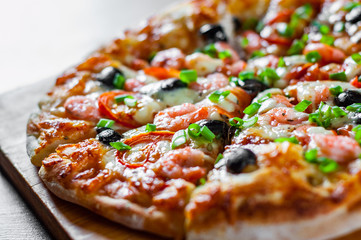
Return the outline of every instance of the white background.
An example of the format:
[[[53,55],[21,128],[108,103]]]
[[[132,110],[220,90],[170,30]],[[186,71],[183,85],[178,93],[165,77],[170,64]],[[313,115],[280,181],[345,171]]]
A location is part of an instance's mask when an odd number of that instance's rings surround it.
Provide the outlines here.
[[[58,75],[67,68],[78,63],[91,52],[117,36],[123,29],[137,25],[141,20],[146,18],[168,5],[173,4],[175,0],[62,0],[58,1],[50,0],[0,0],[0,93],[38,81],[48,77]]]

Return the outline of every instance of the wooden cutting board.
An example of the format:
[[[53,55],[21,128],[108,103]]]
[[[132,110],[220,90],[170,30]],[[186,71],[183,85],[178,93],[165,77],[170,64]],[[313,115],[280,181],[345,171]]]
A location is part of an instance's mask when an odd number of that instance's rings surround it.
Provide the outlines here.
[[[15,186],[30,205],[55,238],[60,239],[104,239],[139,240],[160,239],[159,237],[150,234],[132,230],[103,218],[81,207],[64,201],[51,194],[44,186],[37,174],[37,168],[32,165],[26,153],[25,142],[25,135],[26,123],[29,115],[36,107],[38,101],[54,83],[54,79],[49,79],[17,90],[0,96],[0,165],[5,171]],[[357,240],[361,239],[361,230],[350,235],[337,239],[340,240]]]

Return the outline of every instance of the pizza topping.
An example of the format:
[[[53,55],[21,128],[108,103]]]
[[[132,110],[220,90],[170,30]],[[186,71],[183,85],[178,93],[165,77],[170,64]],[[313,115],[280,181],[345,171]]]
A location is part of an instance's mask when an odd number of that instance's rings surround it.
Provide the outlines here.
[[[96,126],[98,128],[110,128],[114,125],[115,121],[107,119],[101,118],[103,119],[100,119]]]
[[[326,135],[320,134],[311,135],[312,141],[309,145],[310,148],[317,147],[319,150],[319,154],[326,157],[334,160],[339,163],[346,163],[353,160],[357,159],[361,153],[361,149],[358,143],[353,139],[349,137],[345,136]]]
[[[168,178],[173,179],[181,178],[191,182],[195,183],[207,173],[207,169],[205,167],[205,155],[202,151],[188,147],[171,151],[170,151],[162,156],[157,162],[155,166],[154,171],[161,176]]]
[[[227,42],[227,37],[221,25],[215,24],[206,24],[201,27],[199,31],[200,35],[203,37],[206,42],[211,43],[222,41]]]
[[[96,139],[107,145],[110,145],[111,142],[116,142],[123,138],[122,137],[119,133],[112,129],[108,128],[107,128],[101,127],[103,128],[98,128],[96,129],[98,134],[96,135]]]
[[[130,127],[134,128],[150,122],[153,120],[154,114],[164,107],[163,105],[151,98],[147,96],[136,93],[123,91],[119,90],[114,91],[106,92],[100,95],[98,99],[99,110],[102,115],[114,120],[121,125],[126,127]]]
[[[295,106],[295,110],[300,112],[304,112],[312,103],[312,102],[307,100],[303,100]]]
[[[118,151],[116,154],[116,159],[122,164],[130,168],[136,168],[143,167],[147,163],[153,163],[157,161],[162,155],[170,150],[170,142],[173,137],[174,133],[165,131],[158,131],[154,132],[141,133],[124,140],[121,144],[126,147],[120,150],[130,150],[128,151]]]
[[[352,10],[348,13],[347,13],[345,17],[346,21],[350,23],[355,24],[361,20],[361,6],[356,7],[352,8]]]
[[[131,147],[127,145],[122,142],[110,142],[109,145],[113,147],[119,151],[131,150],[132,149]]]
[[[117,88],[122,89],[124,85],[125,79],[124,74],[118,69],[114,67],[105,67],[97,76],[97,80],[102,83],[108,86],[112,87],[116,86]]]
[[[341,106],[346,107],[355,103],[361,103],[361,93],[357,91],[351,90],[346,90],[338,95],[335,99],[335,103],[337,106]]]
[[[305,152],[305,160],[310,163],[318,164],[319,170],[324,173],[328,173],[335,172],[337,169],[338,171],[339,166],[337,162],[329,158],[325,157],[317,157],[317,153],[318,153],[317,149],[311,149]]]
[[[96,105],[96,101],[90,98],[83,96],[73,96],[68,98],[64,104],[64,107],[67,113],[72,117],[77,119],[95,121],[99,119],[100,117],[98,108]]]
[[[140,92],[158,100],[162,101],[165,105],[170,106],[179,105],[183,103],[193,103],[199,100],[199,93],[191,89],[187,88],[188,84],[184,82],[179,79],[172,78],[172,79],[163,80],[158,82],[149,84],[139,89],[139,93]]]
[[[198,124],[201,128],[205,127],[209,129],[215,136],[218,140],[220,138],[224,140],[226,144],[229,142],[230,129],[228,124],[226,122],[217,120],[202,120],[195,123]]]
[[[177,48],[172,48],[161,51],[159,51],[154,57],[151,62],[151,66],[156,67],[169,68],[176,69],[180,70],[180,69],[184,68],[185,62],[185,56],[182,52],[182,51]]]
[[[222,161],[225,161],[226,167],[228,172],[235,174],[241,173],[247,166],[252,165],[256,165],[256,161],[257,157],[251,150],[247,149],[240,148],[236,150],[228,153],[223,157]]]
[[[194,82],[197,80],[197,71],[195,70],[182,70],[180,73],[180,80],[186,84],[188,85],[189,83]]]
[[[258,96],[257,95],[258,93],[263,91],[267,89],[268,87],[266,84],[256,79],[245,79],[241,81],[238,81],[239,86],[244,90],[252,97]]]

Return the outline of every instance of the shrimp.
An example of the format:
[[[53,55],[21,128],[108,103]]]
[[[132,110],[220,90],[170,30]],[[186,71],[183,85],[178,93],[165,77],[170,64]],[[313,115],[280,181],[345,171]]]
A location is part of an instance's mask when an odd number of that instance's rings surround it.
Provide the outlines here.
[[[353,139],[349,137],[345,136],[328,135],[320,134],[316,134],[312,136],[313,143],[320,149],[319,153],[323,156],[325,156],[334,160],[339,163],[346,163],[353,160],[357,159],[361,152],[361,148],[357,142]]]
[[[174,179],[181,178],[194,183],[199,179],[203,177],[207,172],[207,170],[205,166],[206,162],[204,161],[205,155],[202,151],[188,147],[185,148],[174,150],[167,153],[162,157],[158,161],[155,168],[154,171],[162,176],[167,178]]]
[[[188,86],[192,89],[200,92],[205,91],[212,91],[225,87],[229,84],[229,82],[228,78],[224,75],[220,73],[214,73],[209,75],[208,74],[207,78],[201,79],[203,78],[198,79],[197,82],[193,82]]]
[[[166,129],[172,131],[176,131],[187,128],[190,124],[206,118],[210,115],[210,107],[199,107],[193,104],[187,103],[181,105],[169,108],[159,112],[155,115],[154,122],[157,126],[157,129]]]
[[[281,124],[285,124],[296,125],[308,120],[308,114],[297,112],[293,109],[292,108],[278,107],[280,108],[275,108],[260,116],[260,122],[264,121],[268,122],[271,126],[277,126]]]
[[[315,51],[316,51],[321,55],[323,63],[324,62],[331,62],[342,63],[346,57],[346,56],[342,51],[338,49],[327,45],[322,43],[310,43],[308,44],[307,44],[303,52],[304,56],[305,55],[310,52]]]
[[[98,108],[96,105],[96,101],[85,96],[73,96],[69,98],[68,98],[64,104],[64,107],[67,113],[73,117],[77,119],[96,121],[100,118],[100,114],[99,113]]]
[[[171,49],[164,50],[157,53],[153,59],[151,63],[152,68],[153,67],[157,67],[170,68],[181,70],[180,69],[184,68],[185,62],[185,56],[183,52],[177,48],[169,48]]]

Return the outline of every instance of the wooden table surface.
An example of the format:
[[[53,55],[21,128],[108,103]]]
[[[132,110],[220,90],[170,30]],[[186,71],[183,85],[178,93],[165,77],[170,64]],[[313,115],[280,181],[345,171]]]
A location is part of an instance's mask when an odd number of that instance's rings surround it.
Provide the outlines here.
[[[70,66],[76,64],[89,53],[118,35],[122,29],[133,26],[165,6],[171,4],[173,0],[79,0],[75,1],[71,0],[54,1],[38,0],[29,1],[21,0],[0,1],[0,62],[1,82],[0,94],[60,73]],[[9,181],[6,175],[0,168],[0,239],[51,239],[51,234],[46,229]]]

